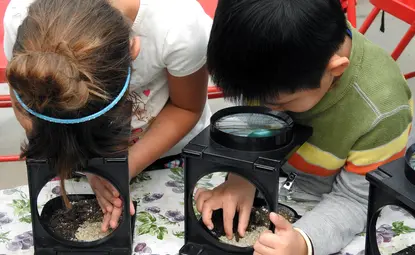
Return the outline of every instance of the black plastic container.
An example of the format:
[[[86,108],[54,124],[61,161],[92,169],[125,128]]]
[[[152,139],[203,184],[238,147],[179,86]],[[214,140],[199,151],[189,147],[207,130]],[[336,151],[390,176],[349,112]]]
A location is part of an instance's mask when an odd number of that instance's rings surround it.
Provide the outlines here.
[[[42,225],[47,226],[54,212],[61,209],[65,209],[64,201],[61,196],[59,196],[48,201],[44,206],[41,213],[40,218]],[[83,200],[92,200],[96,199],[96,196],[91,194],[92,195],[68,195],[68,199],[72,202],[77,202]],[[112,233],[106,237],[102,239],[97,240],[93,242],[89,242],[87,246],[99,246],[105,243],[109,239],[112,237]],[[135,226],[136,214],[135,214],[129,218],[131,218],[131,229],[132,237],[133,239]],[[68,240],[63,239],[54,233],[50,231],[46,226],[45,230],[52,236],[57,239],[61,242],[67,242]],[[73,245],[83,247],[82,242],[74,242]],[[133,202],[135,209],[137,206],[137,202]],[[121,217],[125,217],[124,213]]]
[[[232,246],[219,242],[196,217],[193,210],[193,192],[199,179],[208,174],[216,172],[232,172],[245,178],[255,185],[264,198],[271,211],[277,211],[278,205],[278,192],[279,174],[281,167],[293,152],[297,150],[312,134],[312,128],[295,124],[288,115],[278,112],[273,112],[269,109],[264,107],[246,107],[241,106],[223,109],[212,116],[211,125],[194,138],[183,150],[183,154],[185,161],[185,244],[180,251],[180,255],[220,255],[224,254],[235,255],[250,255],[254,252],[252,248],[243,248]],[[285,127],[275,131],[273,136],[261,137],[242,137],[221,131],[215,124],[222,117],[240,113],[255,113],[277,118],[286,123]],[[271,225],[269,229],[273,230],[275,226]]]
[[[215,210],[212,214],[212,221],[215,226],[213,230],[209,230],[204,224],[201,218],[199,222],[207,232],[209,232],[214,238],[218,240],[220,236],[224,235],[223,222],[223,209],[218,209],[220,210]],[[290,216],[290,223],[294,223],[302,217],[292,208],[286,205],[279,203],[278,206],[279,213],[281,211],[286,214]],[[253,205],[254,208],[260,208],[265,207],[269,210],[268,206],[265,200],[261,198],[255,198]],[[233,233],[236,233],[239,220],[239,216],[240,215],[236,214],[233,220]]]
[[[415,170],[410,165],[410,160],[415,151],[415,144],[409,147],[404,158],[401,158],[378,168],[378,170],[371,172],[366,175],[367,180],[370,182],[367,228],[365,255],[380,255],[376,239],[376,223],[380,213],[385,206],[392,205],[398,206],[404,209],[415,218]]]
[[[27,164],[33,233],[35,255],[63,255],[67,254],[84,255],[90,254],[109,255],[128,255],[132,254],[132,250],[134,231],[135,216],[129,215],[129,189],[128,158],[96,158],[88,161],[87,166],[88,172],[98,175],[108,180],[118,190],[123,201],[123,216],[117,228],[108,236],[102,239],[91,242],[77,242],[64,239],[55,234],[48,227],[45,221],[52,215],[53,210],[63,209],[64,205],[62,197],[58,197],[48,201],[43,210],[40,216],[38,212],[37,198],[41,190],[45,185],[49,181],[56,176],[56,171],[50,167],[47,160],[39,160],[27,159]],[[94,195],[77,194],[68,196],[71,201],[96,198]]]

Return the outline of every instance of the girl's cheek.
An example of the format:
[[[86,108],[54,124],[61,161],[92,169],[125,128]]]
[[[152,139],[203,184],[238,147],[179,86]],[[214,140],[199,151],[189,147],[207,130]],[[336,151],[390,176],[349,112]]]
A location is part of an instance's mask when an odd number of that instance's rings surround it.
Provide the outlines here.
[[[18,120],[19,124],[22,126],[26,133],[27,135],[32,129],[32,122],[29,117],[21,112],[23,110],[16,107],[15,102],[14,103],[12,99],[12,107],[17,120]]]
[[[16,118],[21,126],[23,127],[27,135],[32,129],[32,121],[31,121],[29,116],[28,115],[23,113],[24,109],[21,107],[19,107],[19,104],[16,99],[12,89],[10,87],[10,96],[11,98],[12,108],[16,117]]]

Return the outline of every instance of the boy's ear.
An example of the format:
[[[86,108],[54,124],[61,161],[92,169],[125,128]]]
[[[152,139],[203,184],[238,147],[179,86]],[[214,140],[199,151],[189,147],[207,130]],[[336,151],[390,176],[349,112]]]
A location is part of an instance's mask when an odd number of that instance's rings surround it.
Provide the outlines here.
[[[139,37],[133,37],[130,41],[130,51],[132,59],[135,60],[137,57],[140,51],[140,41]]]
[[[348,67],[350,63],[349,59],[346,57],[342,57],[336,54],[334,55],[333,55],[329,61],[328,66],[328,70],[333,76],[337,77],[342,75]]]

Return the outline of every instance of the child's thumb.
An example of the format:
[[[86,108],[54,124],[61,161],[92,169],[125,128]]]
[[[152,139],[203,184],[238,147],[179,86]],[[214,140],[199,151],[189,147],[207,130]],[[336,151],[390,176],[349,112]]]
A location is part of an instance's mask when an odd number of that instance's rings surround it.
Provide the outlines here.
[[[270,219],[273,224],[274,224],[276,232],[278,230],[287,230],[291,228],[292,228],[292,226],[285,218],[280,215],[277,214],[273,212],[270,215]]]

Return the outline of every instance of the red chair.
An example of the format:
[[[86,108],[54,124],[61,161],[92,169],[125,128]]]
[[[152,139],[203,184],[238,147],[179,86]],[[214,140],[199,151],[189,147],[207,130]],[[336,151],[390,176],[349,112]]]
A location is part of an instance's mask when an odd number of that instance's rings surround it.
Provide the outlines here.
[[[9,2],[9,0],[0,0],[0,49],[3,49],[3,39],[4,35],[3,24],[4,13],[6,9]],[[0,83],[5,83],[6,81],[5,70],[6,72],[7,61],[3,50],[0,50]],[[0,95],[0,108],[2,108],[11,107],[11,103],[10,96],[8,95]]]
[[[356,15],[356,7],[357,1],[355,0],[340,0],[342,5],[343,10],[347,13],[347,17],[349,21],[352,25],[354,27],[356,27],[357,20]]]
[[[10,0],[0,0],[0,14],[1,12],[0,19],[0,38],[1,40],[0,45],[1,49],[4,49],[3,48],[3,36],[4,38],[3,22],[4,14]],[[7,61],[3,50],[2,50],[0,52],[0,82],[4,82],[6,81],[5,77],[5,73],[7,64]]]
[[[216,9],[218,2],[218,0],[198,0],[201,5],[207,14],[208,14],[213,20]],[[214,99],[223,97],[223,93],[215,86],[209,86],[208,89],[208,98],[210,99]]]
[[[0,0],[0,54],[0,83],[5,83],[6,81],[5,70],[6,72],[7,61],[3,50],[3,39],[4,35],[3,24],[3,20],[5,11],[9,2],[9,0]],[[0,108],[12,107],[11,106],[11,100],[9,95],[0,95]],[[0,156],[0,162],[5,162],[16,161],[20,160],[18,155],[13,155],[11,156]]]
[[[382,10],[407,23],[411,26],[410,27],[391,55],[393,59],[397,60],[400,56],[409,43],[415,35],[415,0],[369,0],[374,6],[374,8],[364,22],[362,26],[359,31],[364,35],[378,14]],[[415,72],[410,73],[404,75],[406,79],[415,78]]]

